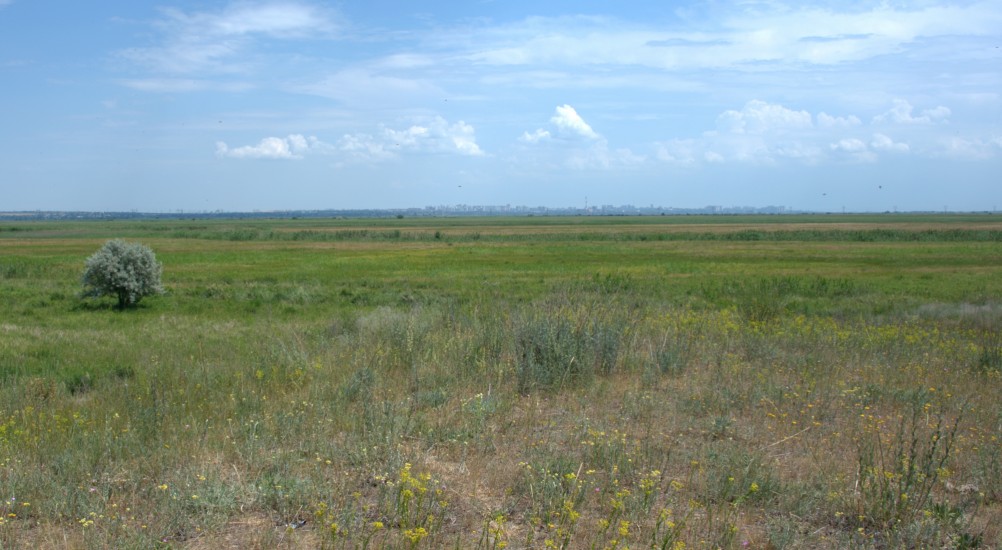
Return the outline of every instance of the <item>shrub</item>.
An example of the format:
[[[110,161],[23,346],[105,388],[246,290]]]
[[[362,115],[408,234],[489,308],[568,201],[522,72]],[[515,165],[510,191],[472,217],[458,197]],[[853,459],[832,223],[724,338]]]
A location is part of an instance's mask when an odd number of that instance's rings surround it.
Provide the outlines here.
[[[99,297],[111,295],[117,297],[119,309],[135,306],[143,297],[163,293],[161,282],[162,266],[158,261],[150,248],[138,243],[131,243],[116,239],[107,242],[93,255],[86,260],[84,273],[82,279],[85,297]]]
[[[607,375],[614,371],[619,358],[625,323],[614,319],[599,319],[591,318],[583,322],[576,322],[573,313],[559,312],[542,314],[529,314],[515,321],[515,344],[517,389],[520,394],[527,394],[534,390],[557,390],[569,385],[588,383],[596,374]]]

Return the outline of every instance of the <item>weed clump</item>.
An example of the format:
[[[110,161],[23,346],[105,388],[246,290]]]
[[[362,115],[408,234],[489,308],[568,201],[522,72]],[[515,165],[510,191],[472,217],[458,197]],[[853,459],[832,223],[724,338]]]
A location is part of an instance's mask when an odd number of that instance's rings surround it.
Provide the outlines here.
[[[515,333],[516,383],[518,393],[527,394],[535,390],[551,391],[566,387],[585,384],[598,375],[610,375],[616,368],[625,328],[623,323],[608,319],[572,316],[569,311],[558,311],[543,314],[529,313],[516,320]]]

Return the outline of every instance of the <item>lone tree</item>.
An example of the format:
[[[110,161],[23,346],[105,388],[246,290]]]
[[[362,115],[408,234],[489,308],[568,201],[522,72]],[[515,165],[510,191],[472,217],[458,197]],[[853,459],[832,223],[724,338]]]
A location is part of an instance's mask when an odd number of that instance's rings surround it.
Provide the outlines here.
[[[156,259],[154,252],[147,246],[115,239],[107,242],[94,254],[87,259],[82,279],[85,297],[100,297],[110,295],[117,296],[119,309],[135,306],[143,297],[163,293],[161,282],[162,266]]]

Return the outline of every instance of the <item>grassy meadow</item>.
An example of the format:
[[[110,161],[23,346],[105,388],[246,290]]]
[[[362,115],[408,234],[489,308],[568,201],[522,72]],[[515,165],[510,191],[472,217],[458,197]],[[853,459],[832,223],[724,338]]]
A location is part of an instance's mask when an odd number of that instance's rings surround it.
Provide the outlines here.
[[[1002,537],[1002,217],[985,215],[587,217],[0,222],[0,548],[597,548],[998,548]],[[85,259],[112,237],[146,243],[164,264],[165,295],[144,299],[136,309],[116,311],[113,299],[81,299],[80,279]]]

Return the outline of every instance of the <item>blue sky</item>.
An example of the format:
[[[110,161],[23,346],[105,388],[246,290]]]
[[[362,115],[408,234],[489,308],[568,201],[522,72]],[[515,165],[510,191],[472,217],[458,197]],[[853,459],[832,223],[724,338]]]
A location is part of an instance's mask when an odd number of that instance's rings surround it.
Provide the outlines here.
[[[823,211],[992,210],[1002,206],[1002,10],[1000,2],[742,2],[448,1],[431,3],[373,0],[361,2],[259,1],[67,2],[48,0],[0,0],[0,211],[37,210],[239,211],[244,210],[416,207],[451,204],[495,204],[563,206],[649,204],[680,207],[766,205]]]

